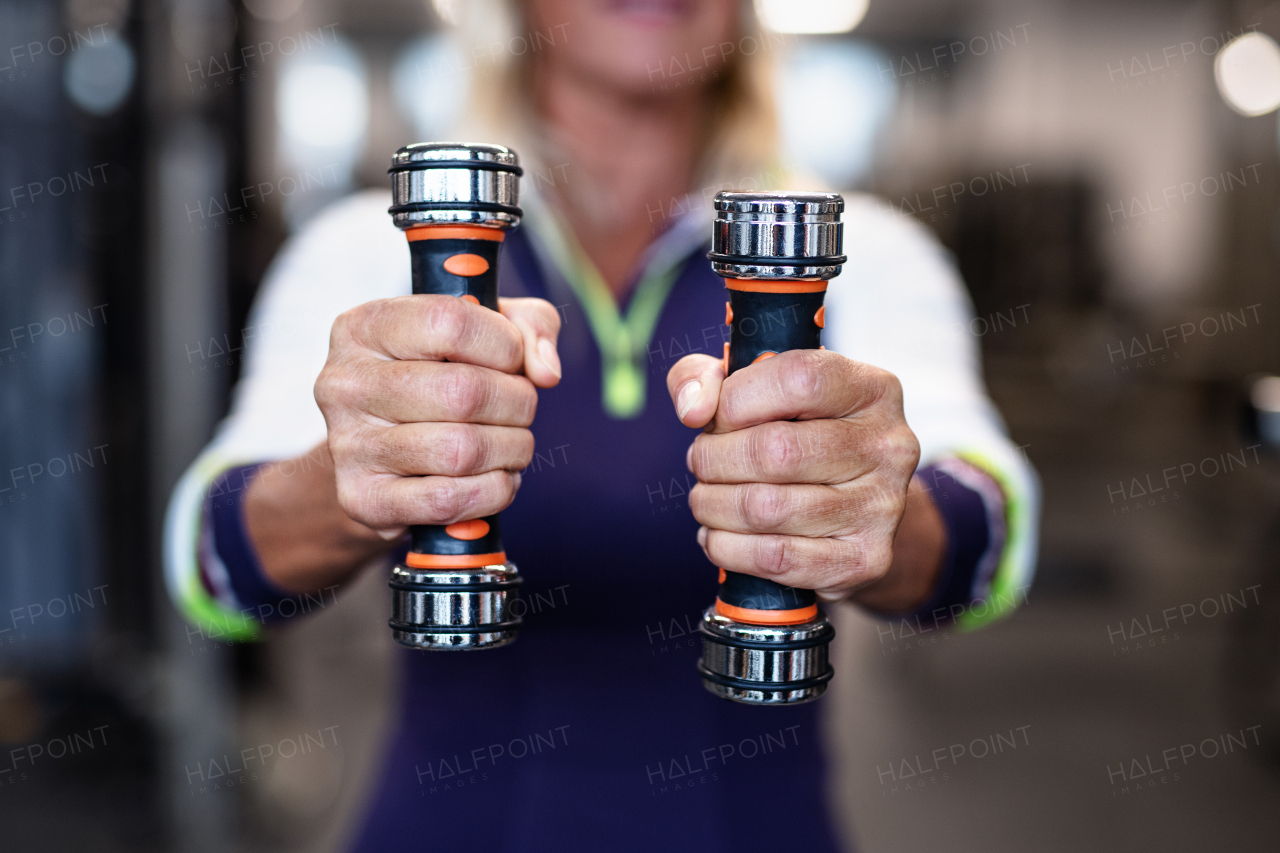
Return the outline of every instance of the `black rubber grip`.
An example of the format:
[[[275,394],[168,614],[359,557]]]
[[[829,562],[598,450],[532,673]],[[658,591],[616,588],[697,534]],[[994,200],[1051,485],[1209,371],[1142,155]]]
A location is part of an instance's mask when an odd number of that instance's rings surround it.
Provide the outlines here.
[[[728,372],[732,373],[753,363],[767,353],[775,354],[794,349],[817,349],[821,344],[821,328],[815,320],[817,313],[823,306],[825,292],[799,293],[781,293],[728,290],[732,318],[731,327]]]
[[[481,305],[496,311],[498,307],[498,257],[502,242],[493,240],[457,238],[411,240],[409,244],[412,268],[412,293],[417,294],[432,294],[472,298]],[[417,525],[410,528],[410,553],[444,556],[473,556],[503,552],[499,516],[494,515],[480,519],[488,528],[477,538],[460,538],[452,536],[445,525]],[[485,270],[469,275],[459,275],[446,269],[446,262],[459,256],[475,256],[484,261]],[[464,258],[449,265],[470,271],[482,265],[473,258]],[[481,526],[473,524],[467,535],[472,535]]]
[[[821,316],[826,291],[791,293],[728,289],[730,328],[727,372],[730,374],[770,355],[796,349],[818,349],[821,345]],[[807,608],[818,603],[813,590],[792,588],[763,578],[726,571],[718,593],[719,600],[725,604],[749,610],[784,611]]]
[[[756,576],[725,571],[725,579],[719,586],[718,599],[726,604],[741,608],[753,610],[786,611],[807,608],[817,603],[816,594],[811,590],[793,588]]]

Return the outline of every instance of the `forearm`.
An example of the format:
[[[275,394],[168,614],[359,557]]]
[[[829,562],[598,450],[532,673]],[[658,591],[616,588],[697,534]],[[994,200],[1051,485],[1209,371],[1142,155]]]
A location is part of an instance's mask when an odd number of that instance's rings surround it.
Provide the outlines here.
[[[893,543],[893,555],[889,571],[878,581],[855,592],[850,600],[876,611],[891,613],[910,612],[924,605],[935,593],[947,548],[947,530],[929,490],[918,477],[913,477],[909,486],[906,506]]]
[[[314,592],[345,581],[370,560],[395,546],[369,527],[351,519],[339,504],[333,461],[326,443],[322,443],[303,456],[264,465],[250,483],[243,505],[248,533],[267,579],[290,593]]]

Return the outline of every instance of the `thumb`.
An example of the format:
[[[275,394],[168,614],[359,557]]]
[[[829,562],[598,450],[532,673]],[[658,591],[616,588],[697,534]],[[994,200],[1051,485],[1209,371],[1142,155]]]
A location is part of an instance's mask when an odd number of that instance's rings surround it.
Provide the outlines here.
[[[524,373],[537,387],[548,388],[556,386],[561,379],[561,366],[556,347],[560,325],[560,316],[554,307],[547,301],[535,298],[499,298],[499,311],[518,328],[522,336],[524,348]]]

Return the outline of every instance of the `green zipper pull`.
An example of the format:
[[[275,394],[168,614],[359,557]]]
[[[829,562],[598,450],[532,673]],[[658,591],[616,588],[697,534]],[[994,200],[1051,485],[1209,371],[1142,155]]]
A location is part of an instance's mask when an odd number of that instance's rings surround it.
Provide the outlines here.
[[[604,362],[602,374],[602,400],[605,412],[616,419],[629,419],[639,416],[644,410],[646,399],[646,378],[636,363],[629,330],[625,325],[619,324],[615,331],[612,346],[604,350]]]

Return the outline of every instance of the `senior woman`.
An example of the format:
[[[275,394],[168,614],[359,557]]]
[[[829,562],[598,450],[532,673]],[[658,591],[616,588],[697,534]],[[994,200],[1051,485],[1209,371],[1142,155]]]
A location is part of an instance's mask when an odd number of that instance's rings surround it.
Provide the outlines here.
[[[364,568],[387,565],[410,524],[446,524],[503,511],[504,541],[525,575],[525,592],[558,601],[529,615],[519,643],[466,656],[403,651],[403,706],[354,849],[526,850],[839,849],[824,795],[823,750],[815,705],[764,709],[729,704],[704,691],[693,667],[697,643],[674,640],[714,597],[717,566],[816,590],[824,600],[975,625],[1008,609],[1032,572],[1036,516],[1034,476],[1007,438],[982,389],[965,294],[945,255],[923,230],[864,197],[851,197],[844,217],[848,263],[830,289],[824,352],[787,352],[725,378],[721,362],[724,287],[705,259],[714,189],[806,188],[777,161],[766,49],[742,50],[755,25],[741,0],[527,0],[502,6],[512,33],[559,32],[555,45],[479,66],[462,137],[514,146],[531,175],[521,190],[526,219],[504,244],[500,315],[449,297],[412,296],[405,238],[391,225],[386,191],[360,193],[326,210],[285,246],[263,283],[252,325],[273,330],[253,342],[228,420],[174,492],[167,535],[169,589],[191,620],[245,638],[258,632],[244,608],[270,613],[289,596],[339,585]],[[453,5],[487,44],[502,40],[484,2]]]

